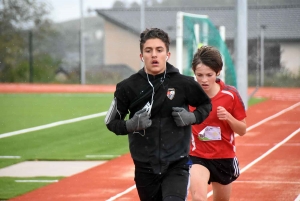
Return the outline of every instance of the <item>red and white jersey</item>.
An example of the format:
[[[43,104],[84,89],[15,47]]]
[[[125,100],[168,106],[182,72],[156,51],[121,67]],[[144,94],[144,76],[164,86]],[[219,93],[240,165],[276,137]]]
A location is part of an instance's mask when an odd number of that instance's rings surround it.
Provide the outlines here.
[[[218,78],[216,82],[220,85],[220,90],[211,100],[212,106],[212,110],[206,120],[200,124],[196,125],[192,125],[192,138],[190,146],[190,155],[198,157],[210,159],[231,158],[235,158],[235,140],[234,133],[227,122],[222,120],[219,120],[217,116],[217,107],[220,106],[224,107],[232,116],[238,120],[243,120],[246,116],[244,104],[238,92],[235,87],[225,84],[220,80]],[[190,107],[190,111],[192,111],[196,108]]]

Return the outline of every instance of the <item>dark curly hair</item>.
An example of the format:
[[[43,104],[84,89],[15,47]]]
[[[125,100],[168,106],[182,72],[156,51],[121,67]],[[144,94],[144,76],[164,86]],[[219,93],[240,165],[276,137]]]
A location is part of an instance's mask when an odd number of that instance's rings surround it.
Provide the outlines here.
[[[209,67],[217,73],[218,73],[222,70],[223,64],[222,58],[220,53],[215,47],[209,46],[201,46],[194,55],[192,63],[192,70],[195,72],[197,65],[202,63],[203,64]]]
[[[163,41],[166,47],[168,53],[169,51],[170,40],[168,34],[162,30],[158,28],[152,28],[148,29],[147,27],[140,35],[140,50],[142,54],[143,48],[143,47],[145,43],[148,39],[155,39],[157,38]]]

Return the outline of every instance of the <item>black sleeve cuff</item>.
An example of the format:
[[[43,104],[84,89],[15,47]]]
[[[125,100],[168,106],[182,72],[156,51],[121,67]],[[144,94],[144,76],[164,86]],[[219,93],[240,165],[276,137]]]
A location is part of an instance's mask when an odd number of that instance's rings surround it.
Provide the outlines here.
[[[195,114],[196,120],[195,124],[199,124],[203,122],[208,116],[211,110],[212,110],[212,106],[210,102],[209,104],[202,105],[197,107],[194,111],[193,113]]]

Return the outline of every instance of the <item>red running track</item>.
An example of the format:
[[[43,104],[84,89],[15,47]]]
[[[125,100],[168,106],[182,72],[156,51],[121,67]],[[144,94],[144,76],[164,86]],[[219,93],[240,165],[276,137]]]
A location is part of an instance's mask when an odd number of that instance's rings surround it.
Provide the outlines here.
[[[300,89],[296,88],[289,89],[285,88],[260,88],[255,95],[257,97],[266,97],[270,99],[264,102],[250,107],[247,112],[247,120],[248,130],[245,136],[236,138],[237,154],[242,172],[240,177],[233,183],[233,187],[231,201],[248,201],[252,200],[277,201],[295,200],[300,193],[300,162],[299,158],[300,148]],[[129,154],[125,155],[83,172],[15,198],[11,201],[41,201],[45,200],[58,201],[92,201],[107,200],[112,201],[139,200],[134,186],[133,175],[134,168]],[[208,201],[213,199],[210,192]],[[250,88],[249,94],[255,89]]]

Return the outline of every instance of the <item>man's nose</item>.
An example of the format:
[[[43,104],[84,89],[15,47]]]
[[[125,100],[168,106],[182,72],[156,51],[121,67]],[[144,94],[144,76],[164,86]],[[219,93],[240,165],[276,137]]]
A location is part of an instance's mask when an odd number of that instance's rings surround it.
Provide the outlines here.
[[[157,52],[155,51],[152,52],[152,57],[156,57],[157,56]]]

